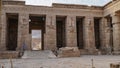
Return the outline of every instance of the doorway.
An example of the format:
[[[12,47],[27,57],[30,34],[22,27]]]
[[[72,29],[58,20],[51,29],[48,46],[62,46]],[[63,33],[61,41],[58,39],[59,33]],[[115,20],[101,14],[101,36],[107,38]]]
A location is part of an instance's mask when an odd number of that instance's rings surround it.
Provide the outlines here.
[[[41,35],[42,31],[40,30],[32,30],[32,43],[31,41],[32,46],[32,50],[42,50],[42,33]]]
[[[57,38],[57,47],[58,49],[62,47],[65,47],[66,45],[65,41],[66,43],[65,37],[66,39],[65,31],[65,27],[66,17],[62,16],[57,16],[56,19],[56,28],[57,32],[56,30]]]
[[[84,49],[84,45],[83,36],[83,27],[84,17],[77,17],[76,20],[77,33],[77,45],[79,49]]]
[[[6,49],[11,51],[15,51],[17,47],[17,43],[18,33],[18,14],[6,14],[7,16],[6,15],[7,19],[7,34],[6,39],[7,37],[6,44]]]
[[[100,20],[102,19],[98,18],[94,18],[94,27],[95,39],[95,43],[96,49],[100,49],[101,48],[100,39]]]
[[[44,50],[44,41],[45,27],[45,19],[46,21],[45,15],[30,15],[29,20],[30,18],[29,22],[30,20],[29,25],[29,33],[31,36],[31,49],[34,50]]]

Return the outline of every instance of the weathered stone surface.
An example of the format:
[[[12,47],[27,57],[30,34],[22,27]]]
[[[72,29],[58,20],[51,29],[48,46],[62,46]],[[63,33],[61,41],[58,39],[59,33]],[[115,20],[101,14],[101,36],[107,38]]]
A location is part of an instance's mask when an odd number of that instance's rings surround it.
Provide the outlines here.
[[[116,51],[116,54],[120,54],[120,16],[116,15],[113,15],[112,17],[113,21],[112,19],[113,27],[113,41],[114,51],[114,55]]]
[[[1,26],[1,30],[0,34],[1,32],[0,36],[1,34],[0,43],[0,47],[1,49],[0,50],[2,51],[6,50],[6,25],[7,27],[6,20],[6,15],[7,14],[3,13],[1,15],[1,22],[0,20]]]
[[[32,14],[38,16],[45,16],[45,32],[44,32],[42,37],[44,37],[43,41],[44,47],[42,47],[46,50],[53,50],[53,51],[57,50],[56,27],[56,18],[57,16],[64,17],[66,18],[64,23],[65,23],[65,41],[65,46],[70,47],[77,47],[77,34],[76,21],[76,17],[79,17],[84,19],[83,22],[83,32],[80,33],[83,33],[83,40],[84,48],[83,48],[81,53],[84,54],[97,54],[100,52],[105,53],[106,51],[106,54],[111,52],[119,54],[120,50],[120,10],[120,1],[118,0],[113,1],[102,7],[98,6],[77,5],[72,5],[58,4],[54,4],[50,7],[36,6],[28,6],[24,4],[24,1],[16,2],[18,1],[8,1],[4,0],[3,2],[2,13],[0,23],[0,49],[1,51],[6,50],[7,36],[8,31],[7,28],[8,23],[7,18],[7,14],[18,14],[18,34],[17,39],[18,37],[17,44],[17,50],[21,50],[20,49],[24,42],[26,44],[28,48],[27,50],[31,50],[31,35],[29,32],[29,16]],[[96,49],[95,40],[96,42],[95,38],[94,19],[96,18],[98,18],[102,21],[98,22],[100,23],[100,48],[98,49]],[[109,20],[101,20],[108,18],[109,18]],[[110,24],[111,22],[112,20],[112,24]]]
[[[25,58],[28,59],[28,58],[31,59],[35,58],[36,59],[46,59],[50,58],[48,59],[52,58],[56,58],[56,57],[52,51],[50,50],[46,50],[42,51],[25,51],[23,56],[21,57],[25,59]]]
[[[77,47],[63,47],[65,48],[60,48],[58,51],[58,57],[80,57],[80,52]]]
[[[73,47],[77,46],[77,41],[76,36],[77,38],[76,34],[77,36],[76,29],[76,17],[74,16],[67,16],[66,25],[66,46],[69,47]]]
[[[44,49],[47,50],[56,50],[57,49],[56,44],[56,21],[55,23],[56,19],[55,17],[57,16],[53,15],[50,15],[50,14],[46,16],[46,23],[45,27],[46,31],[45,29],[46,33],[44,35],[44,40],[45,38],[44,45]]]
[[[88,55],[89,54],[87,49],[80,49],[80,55]]]
[[[110,66],[110,68],[120,68],[120,63],[111,63]]]
[[[85,49],[88,49],[90,51],[94,50],[93,51],[96,49],[95,46],[95,39],[94,26],[94,18],[91,16],[87,16],[85,18],[84,27],[85,29],[84,28],[84,33],[85,37],[84,38],[85,42],[84,40],[85,44]]]
[[[7,59],[14,58],[18,58],[19,56],[19,52],[15,51],[0,51],[0,59]]]
[[[20,13],[19,16],[19,20],[18,25],[19,23],[18,28],[18,45],[17,50],[20,50],[24,43],[25,43],[25,44],[27,48],[27,50],[31,50],[30,42],[29,37],[29,14],[25,13]]]

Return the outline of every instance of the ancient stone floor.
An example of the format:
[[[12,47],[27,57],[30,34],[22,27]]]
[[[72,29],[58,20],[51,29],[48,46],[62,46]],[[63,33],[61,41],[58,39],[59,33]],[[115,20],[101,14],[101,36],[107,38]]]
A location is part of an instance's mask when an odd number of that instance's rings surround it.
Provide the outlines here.
[[[42,56],[45,58],[28,58],[16,59],[12,59],[14,68],[92,68],[91,66],[92,62],[91,64],[91,59],[93,59],[95,68],[110,68],[109,65],[111,63],[116,63],[120,62],[120,55],[116,56],[110,55],[84,55],[80,57],[63,58],[55,58],[57,57],[52,58]],[[5,67],[6,68],[11,68],[10,65],[10,60],[8,59],[0,59],[0,64],[4,65]],[[39,56],[41,55],[39,54],[38,54]],[[50,52],[45,52],[48,53]]]

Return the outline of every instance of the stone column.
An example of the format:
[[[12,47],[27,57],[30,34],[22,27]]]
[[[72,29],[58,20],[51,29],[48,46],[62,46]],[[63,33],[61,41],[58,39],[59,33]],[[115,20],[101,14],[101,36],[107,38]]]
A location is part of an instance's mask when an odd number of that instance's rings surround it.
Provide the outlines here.
[[[0,50],[6,50],[6,40],[7,28],[6,15],[6,13],[2,13],[1,16],[1,32],[0,45]]]
[[[94,26],[94,18],[92,17],[86,16],[84,22],[84,35],[85,49],[86,49],[90,52],[93,53],[91,52],[96,50],[95,43],[95,39]]]
[[[112,31],[111,33],[112,29],[111,26],[110,22],[111,24],[110,17],[109,17],[105,19],[105,30],[104,28],[105,32],[105,49],[107,54],[111,54],[112,48],[112,44],[111,41],[112,43],[111,39]]]
[[[106,50],[106,46],[105,45],[106,43],[105,40],[106,42],[105,37],[106,37],[105,32],[105,23],[107,23],[107,19],[105,18],[101,18],[100,23],[100,39],[101,49],[102,51]]]
[[[76,26],[76,16],[67,16],[66,23],[65,27],[66,25],[66,31],[65,29],[66,33],[66,47],[77,47],[77,39]]]
[[[56,50],[57,49],[56,42],[56,16],[54,15],[50,15],[50,14],[46,16],[46,22],[45,29],[44,42],[44,49],[47,50]]]
[[[118,54],[117,53],[119,52],[120,54],[120,16],[114,15],[112,17],[113,30],[113,41],[114,53]]]
[[[0,15],[0,46],[1,46],[1,34],[2,33],[1,30],[2,30],[2,24],[1,24],[1,15]],[[1,47],[0,47],[1,50]],[[1,14],[1,13],[0,13]]]
[[[27,49],[25,50],[31,50],[30,42],[29,37],[30,39],[29,34],[29,14],[25,13],[19,13],[19,17],[18,28],[18,43],[17,50],[20,50],[23,46]]]

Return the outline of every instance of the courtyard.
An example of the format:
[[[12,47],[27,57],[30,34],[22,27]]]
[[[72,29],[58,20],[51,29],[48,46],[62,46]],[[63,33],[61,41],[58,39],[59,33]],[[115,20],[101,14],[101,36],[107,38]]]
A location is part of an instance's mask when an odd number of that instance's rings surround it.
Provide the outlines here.
[[[113,63],[119,63],[120,61],[120,55],[113,55],[115,56],[111,55],[83,55],[79,57],[60,58],[55,57],[53,58],[46,58],[48,57],[44,58],[45,57],[41,58],[28,58],[16,59],[12,59],[13,65],[14,68],[92,68],[92,63],[91,59],[93,59],[93,66],[96,68],[110,68],[110,64]],[[10,60],[11,59],[0,59],[0,64],[4,65],[5,68],[9,68],[11,67]]]
[[[120,0],[112,0],[101,6],[95,5],[82,4],[78,4],[68,3],[70,4],[51,2],[51,6],[35,5],[28,5],[26,0],[3,0],[1,1],[1,5],[0,28],[0,68],[113,68],[109,66],[112,62],[114,64],[118,63],[119,67],[112,67],[115,68],[120,68],[120,4]]]

